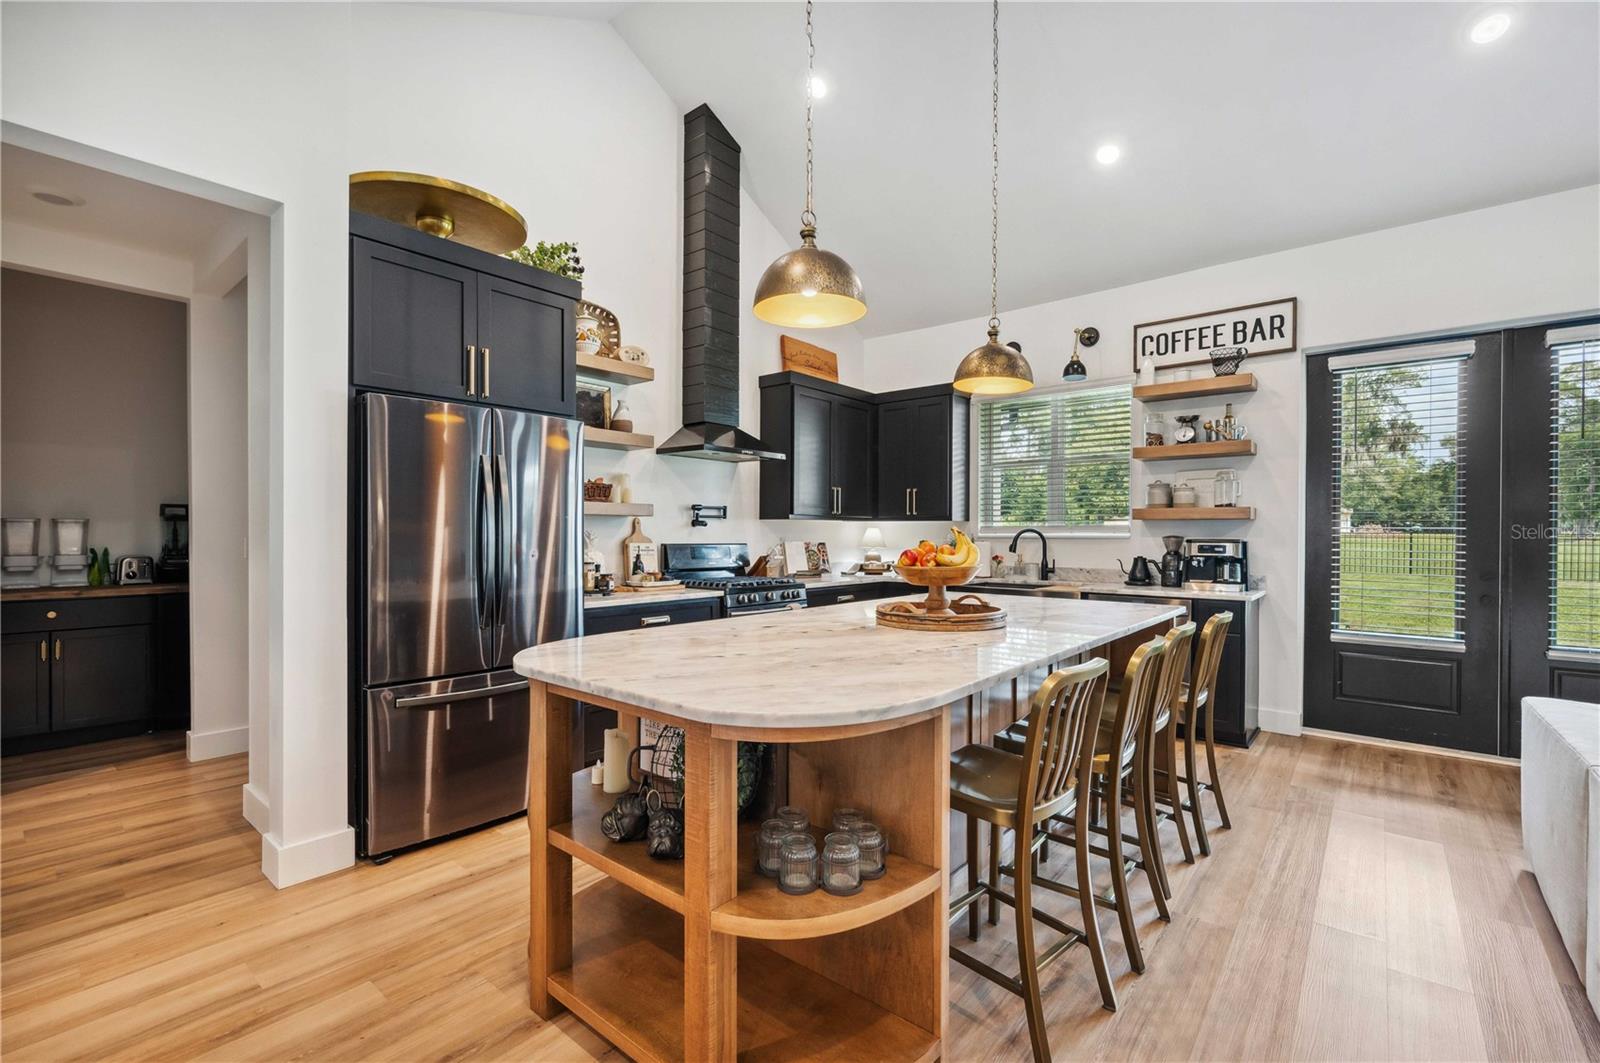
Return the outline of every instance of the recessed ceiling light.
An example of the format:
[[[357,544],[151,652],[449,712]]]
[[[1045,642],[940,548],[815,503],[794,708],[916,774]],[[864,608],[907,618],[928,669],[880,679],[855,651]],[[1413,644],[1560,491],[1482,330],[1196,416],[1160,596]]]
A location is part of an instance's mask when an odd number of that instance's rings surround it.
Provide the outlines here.
[[[1100,146],[1095,153],[1095,160],[1101,164],[1109,166],[1120,160],[1121,152],[1119,145],[1108,143]]]
[[[1474,24],[1470,32],[1470,38],[1474,44],[1488,44],[1500,38],[1508,30],[1511,20],[1509,15],[1503,12],[1496,12],[1481,19]]]
[[[819,75],[812,75],[810,79],[811,94],[814,99],[820,99],[826,96],[828,91],[828,86],[826,81]]]
[[[46,204],[55,206],[70,207],[82,206],[85,201],[82,197],[45,189],[31,190],[32,197]]]

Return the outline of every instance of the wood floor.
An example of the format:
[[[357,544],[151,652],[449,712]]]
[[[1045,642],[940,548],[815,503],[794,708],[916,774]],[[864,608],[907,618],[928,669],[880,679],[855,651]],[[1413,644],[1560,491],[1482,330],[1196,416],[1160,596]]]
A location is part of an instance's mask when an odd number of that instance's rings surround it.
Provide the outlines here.
[[[519,820],[376,867],[367,864],[280,893],[259,876],[259,839],[239,815],[243,757],[187,765],[180,740],[136,739],[83,750],[6,759],[0,767],[0,1050],[6,1059],[582,1060],[616,1054],[572,1017],[542,1024],[526,1006],[527,832]],[[1173,923],[1161,925],[1148,901],[1138,914],[1150,969],[1134,977],[1118,946],[1111,957],[1122,1009],[1102,1012],[1086,955],[1076,949],[1048,970],[1044,990],[1056,1059],[1600,1059],[1600,1031],[1520,853],[1516,769],[1323,739],[1264,736],[1252,752],[1229,751],[1223,767],[1236,827],[1213,833],[1214,856],[1184,866],[1170,828],[1165,839],[1175,895]],[[954,965],[949,1060],[1027,1059],[1028,1040],[1019,1000]],[[1014,966],[1005,925],[964,946]],[[1048,873],[1067,878],[1071,867],[1057,850]],[[1108,942],[1118,941],[1114,917],[1102,919]]]

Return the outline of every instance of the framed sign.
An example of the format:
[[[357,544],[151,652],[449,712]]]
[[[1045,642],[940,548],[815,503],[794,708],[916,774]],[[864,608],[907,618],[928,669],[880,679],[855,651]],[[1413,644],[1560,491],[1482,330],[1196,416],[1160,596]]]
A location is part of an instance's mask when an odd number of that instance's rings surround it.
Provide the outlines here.
[[[1133,328],[1133,361],[1136,372],[1146,355],[1154,355],[1157,369],[1208,363],[1212,350],[1244,348],[1250,357],[1294,351],[1297,347],[1297,298],[1289,298],[1139,324]]]

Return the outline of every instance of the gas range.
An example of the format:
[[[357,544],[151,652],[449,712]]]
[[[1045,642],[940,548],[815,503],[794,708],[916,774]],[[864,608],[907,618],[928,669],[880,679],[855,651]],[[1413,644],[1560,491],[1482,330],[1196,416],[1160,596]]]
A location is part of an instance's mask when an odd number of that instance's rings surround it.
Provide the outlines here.
[[[723,592],[725,611],[730,616],[806,607],[806,594],[803,584],[791,578],[748,575],[749,557],[746,544],[663,543],[663,571],[668,577],[677,579],[691,589],[717,590]]]

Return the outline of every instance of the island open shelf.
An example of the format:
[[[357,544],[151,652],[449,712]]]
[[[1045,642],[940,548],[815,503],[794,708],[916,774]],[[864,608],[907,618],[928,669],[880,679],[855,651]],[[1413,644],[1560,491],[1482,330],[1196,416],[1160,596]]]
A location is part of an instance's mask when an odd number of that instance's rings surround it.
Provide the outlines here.
[[[684,930],[682,918],[615,882],[603,881],[575,895],[572,964],[549,975],[550,994],[635,1060],[676,1061],[688,1059],[684,1036]],[[737,1055],[741,1061],[928,1059],[937,1053],[940,1039],[881,1006],[755,941],[744,941],[737,946]]]

